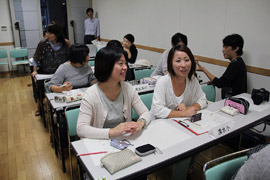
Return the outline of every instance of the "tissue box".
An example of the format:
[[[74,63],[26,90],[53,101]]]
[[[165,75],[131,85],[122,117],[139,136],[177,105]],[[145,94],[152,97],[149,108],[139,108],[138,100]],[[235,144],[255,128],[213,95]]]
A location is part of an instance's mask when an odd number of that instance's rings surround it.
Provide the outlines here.
[[[64,100],[67,104],[68,103],[80,100],[82,99],[83,95],[82,93],[78,93],[80,94],[76,94],[64,96]]]
[[[142,84],[146,84],[150,85],[155,86],[155,85],[157,81],[158,80],[152,77],[146,77],[142,79]]]

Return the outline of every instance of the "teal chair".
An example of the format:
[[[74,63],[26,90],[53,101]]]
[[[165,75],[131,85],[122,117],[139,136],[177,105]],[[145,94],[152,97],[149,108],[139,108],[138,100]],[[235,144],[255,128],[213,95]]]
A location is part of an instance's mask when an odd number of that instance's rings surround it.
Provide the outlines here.
[[[77,135],[77,122],[80,110],[80,109],[77,104],[76,106],[68,106],[65,110],[65,115],[67,124],[67,128],[68,144],[69,156],[70,162],[70,166],[71,178],[71,180],[73,176],[72,163],[71,149],[70,142],[71,142],[70,137],[78,136]]]
[[[245,150],[240,151],[223,156],[205,163],[203,168],[204,176],[205,180],[231,180],[232,177],[237,171],[244,163],[248,158],[247,155],[246,155],[249,149],[245,149]]]
[[[145,77],[150,77],[152,73],[155,69],[154,68],[150,69],[136,70],[134,72],[135,76],[135,80],[139,80]]]
[[[10,58],[15,58],[15,61],[12,61],[12,72],[14,73],[13,70],[13,66],[17,66],[22,65],[24,66],[24,72],[25,70],[25,65],[29,64],[28,55],[27,49],[25,48],[15,48],[17,49],[12,49],[8,52],[10,52]],[[13,75],[14,78],[14,74]],[[17,60],[18,59],[20,60]]]
[[[142,101],[148,109],[149,111],[151,108],[153,96],[153,93],[146,93],[148,94],[144,94],[140,95],[140,97]],[[132,119],[138,119],[139,117],[137,113],[136,113],[134,109],[132,109]]]
[[[216,93],[215,86],[211,85],[204,85],[206,86],[202,86],[202,89],[206,95],[207,100],[213,102],[215,102],[216,97]]]
[[[94,60],[90,60],[89,62],[88,60],[88,65],[92,67],[93,66],[95,66],[95,61]]]
[[[7,66],[8,68],[8,72],[9,70],[9,66],[7,52],[5,49],[0,49],[0,59],[5,59],[5,61],[0,61],[0,66]]]

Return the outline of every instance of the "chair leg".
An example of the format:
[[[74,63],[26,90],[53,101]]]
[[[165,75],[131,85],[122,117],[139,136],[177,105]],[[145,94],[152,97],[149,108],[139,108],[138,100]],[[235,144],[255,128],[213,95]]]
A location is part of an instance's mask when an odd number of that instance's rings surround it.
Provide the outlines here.
[[[14,78],[14,71],[12,63],[11,64],[11,78]]]
[[[72,158],[71,151],[70,142],[69,145],[69,149],[68,147],[69,151],[70,165],[71,180],[72,178],[73,180],[73,173],[72,162]]]
[[[240,133],[239,143],[238,148],[238,152],[240,150],[241,146],[242,137],[242,133]]]

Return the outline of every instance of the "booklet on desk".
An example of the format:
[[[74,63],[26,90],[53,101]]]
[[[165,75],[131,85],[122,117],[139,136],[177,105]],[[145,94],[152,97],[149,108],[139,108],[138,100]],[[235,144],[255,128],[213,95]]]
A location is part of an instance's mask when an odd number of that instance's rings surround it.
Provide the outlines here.
[[[233,120],[233,119],[217,114],[217,112],[213,112],[206,110],[201,110],[200,113],[202,113],[202,120],[198,121],[194,123],[190,122],[191,121],[187,118],[173,118],[173,120],[181,125],[193,133],[197,135],[199,135],[207,133],[212,129],[216,127],[229,122]]]

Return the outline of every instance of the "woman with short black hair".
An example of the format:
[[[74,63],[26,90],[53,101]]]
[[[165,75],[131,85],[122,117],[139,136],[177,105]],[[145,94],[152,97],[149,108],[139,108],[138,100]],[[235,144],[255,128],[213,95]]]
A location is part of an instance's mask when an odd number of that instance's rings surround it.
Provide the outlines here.
[[[80,108],[80,112],[77,124],[77,130],[78,136],[82,138],[103,139],[107,139],[121,135],[126,133],[130,134],[134,134],[142,130],[150,121],[150,113],[141,100],[135,89],[131,84],[124,82],[127,69],[126,60],[124,56],[124,52],[122,48],[110,47],[106,47],[99,50],[95,59],[95,75],[97,79],[97,83],[89,88],[84,94]],[[139,116],[138,122],[133,122],[131,116],[131,110],[133,107]]]
[[[132,34],[128,34],[124,36],[123,41],[123,47],[126,53],[127,53],[127,58],[128,56],[127,62],[132,63],[132,64],[136,62],[138,51],[134,43],[135,39],[133,35]]]
[[[91,68],[88,64],[89,58],[89,50],[87,46],[85,45],[72,45],[70,49],[70,54],[69,61],[59,66],[59,67],[55,73],[52,78],[46,85],[47,89],[53,92],[58,92],[67,91],[78,88],[87,87],[91,86],[95,81],[95,78],[93,72]]]

